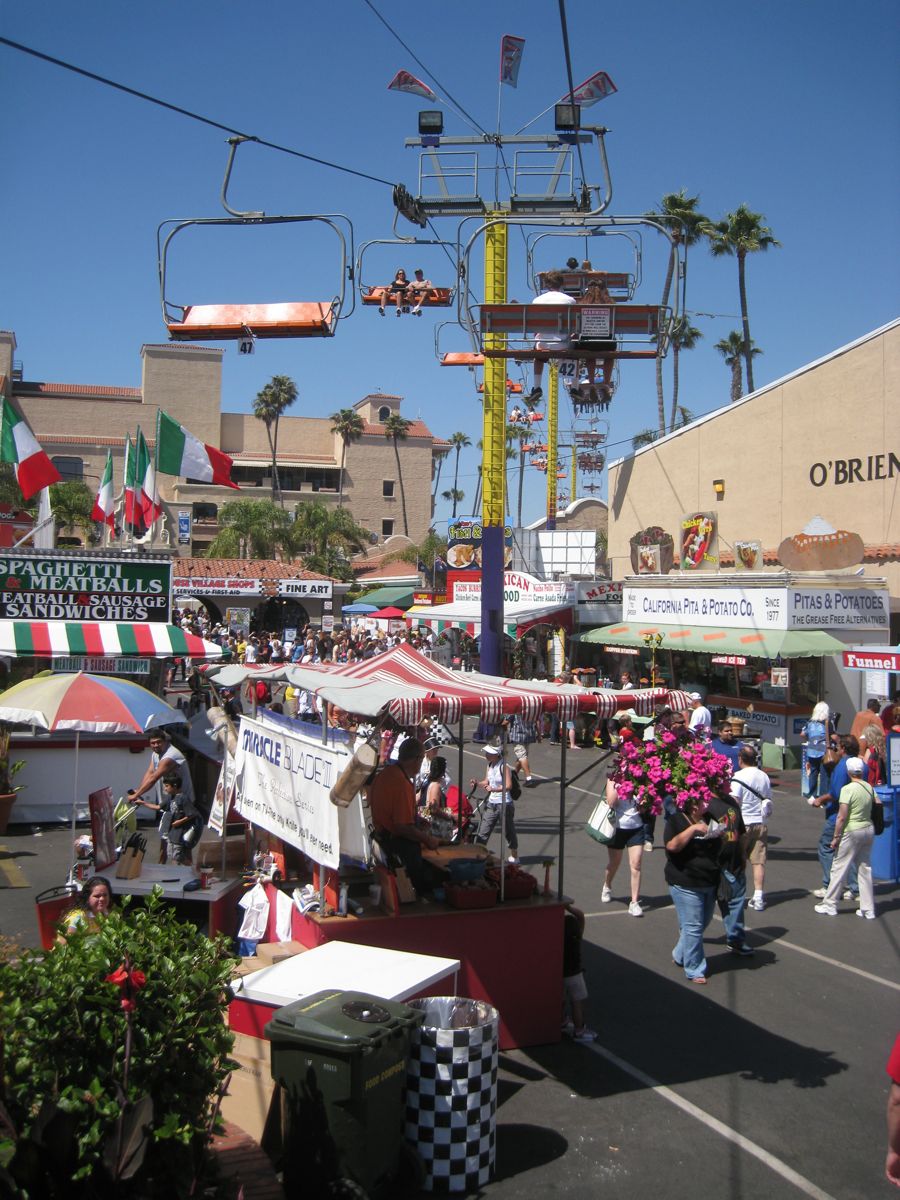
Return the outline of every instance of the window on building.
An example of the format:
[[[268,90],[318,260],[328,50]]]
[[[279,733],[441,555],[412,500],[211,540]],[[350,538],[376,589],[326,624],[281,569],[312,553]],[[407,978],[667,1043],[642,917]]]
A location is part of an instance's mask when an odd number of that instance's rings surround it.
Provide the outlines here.
[[[383,480],[382,491],[383,498],[393,498],[395,494],[394,487],[395,489],[395,481],[391,480]]]
[[[217,505],[213,503],[198,502],[193,504],[193,520],[199,522],[215,522],[218,518],[218,512]]]
[[[84,481],[84,464],[81,458],[62,456],[54,456],[51,460],[61,476],[63,482],[74,481]]]
[[[394,531],[394,519],[382,519],[382,536],[386,538],[393,535]]]
[[[390,406],[384,405],[378,409],[378,419],[380,423],[384,423],[391,414]]]

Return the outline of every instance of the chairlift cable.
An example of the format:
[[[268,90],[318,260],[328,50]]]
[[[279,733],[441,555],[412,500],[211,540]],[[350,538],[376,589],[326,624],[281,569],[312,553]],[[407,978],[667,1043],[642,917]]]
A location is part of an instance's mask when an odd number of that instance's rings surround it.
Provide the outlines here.
[[[565,60],[568,85],[568,93],[570,102],[575,106],[574,91],[574,86],[565,5],[565,0],[558,0],[561,30]],[[586,184],[587,179],[580,142],[577,138],[575,143],[581,172],[582,181]],[[580,124],[578,109],[576,108],[576,133]]]
[[[1,44],[84,77],[209,126],[256,143],[264,147],[373,182],[393,188],[397,183],[293,149],[241,131],[185,108],[133,88],[4,37],[0,37]]]

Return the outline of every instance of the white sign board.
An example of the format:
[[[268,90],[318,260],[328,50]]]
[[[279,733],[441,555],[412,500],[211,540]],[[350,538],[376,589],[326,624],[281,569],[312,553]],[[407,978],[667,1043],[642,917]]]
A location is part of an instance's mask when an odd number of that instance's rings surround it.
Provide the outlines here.
[[[278,583],[278,593],[279,597],[324,599],[331,598],[333,590],[333,580],[281,579]]]
[[[150,659],[109,656],[105,657],[91,656],[53,656],[53,666],[56,671],[69,672],[83,671],[94,674],[138,675],[150,675]]]
[[[173,593],[176,597],[189,596],[253,596],[262,594],[261,579],[197,577],[176,577],[173,581]]]
[[[235,766],[237,796],[236,807],[242,817],[297,847],[315,862],[330,868],[337,868],[342,854],[365,862],[368,856],[360,797],[356,798],[348,808],[340,809],[330,802],[329,792],[347,763],[350,751],[347,747],[325,746],[318,740],[280,726],[271,718],[259,722],[245,716],[241,718]]]
[[[886,761],[888,786],[900,787],[900,735],[890,733],[887,738]]]
[[[770,629],[877,630],[888,628],[889,619],[887,588],[773,588],[709,587],[699,583],[694,587],[676,586],[661,588],[628,586],[624,589],[623,620],[710,627]]]
[[[573,585],[554,581],[543,581],[523,572],[508,571],[504,572],[504,603],[530,603],[541,606],[554,603],[565,605],[574,603],[575,591]],[[453,600],[456,602],[481,600],[481,579],[474,580],[457,580],[454,584]]]

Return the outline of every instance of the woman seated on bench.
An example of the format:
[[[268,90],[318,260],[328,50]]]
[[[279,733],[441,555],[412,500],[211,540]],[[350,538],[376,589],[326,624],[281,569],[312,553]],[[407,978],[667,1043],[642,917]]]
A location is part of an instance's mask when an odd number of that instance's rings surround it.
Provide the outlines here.
[[[404,270],[400,268],[396,273],[394,278],[390,284],[372,293],[378,299],[380,315],[385,316],[385,305],[389,298],[393,298],[396,305],[396,315],[400,318],[402,306],[409,304],[409,292],[411,285]]]

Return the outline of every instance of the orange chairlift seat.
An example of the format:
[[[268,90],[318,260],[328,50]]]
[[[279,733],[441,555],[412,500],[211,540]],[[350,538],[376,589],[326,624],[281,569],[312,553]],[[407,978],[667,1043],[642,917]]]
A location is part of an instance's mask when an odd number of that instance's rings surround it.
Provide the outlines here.
[[[290,302],[280,303],[167,306],[166,325],[171,339],[177,341],[210,340],[239,340],[251,334],[257,338],[333,337],[338,313],[337,301],[326,302]],[[181,313],[181,320],[175,320],[171,314],[173,308]]]
[[[519,382],[515,382],[510,379],[506,379],[506,387],[507,393],[517,395],[523,393],[523,384]],[[479,394],[483,393],[484,389],[484,383],[479,383],[476,389]]]
[[[652,305],[485,304],[480,306],[480,330],[482,342],[486,334],[505,334],[507,341],[505,346],[483,348],[484,356],[525,360],[537,357],[563,359],[598,356],[626,359],[655,359],[658,352],[657,347],[635,348],[635,342],[643,341],[647,343],[656,338],[660,330],[660,313],[667,317],[667,311]],[[541,351],[534,348],[541,335],[566,339],[565,342],[550,342]],[[608,348],[611,341],[617,341],[615,349]]]
[[[414,304],[423,307],[449,307],[453,300],[453,288],[433,287],[419,299],[417,294],[414,299]],[[362,305],[379,305],[381,301],[380,296],[383,287],[371,287],[361,295]]]
[[[475,367],[484,365],[484,355],[480,353],[468,351],[460,352],[447,352],[442,355],[440,359],[440,365],[445,367],[454,366],[458,366]]]

